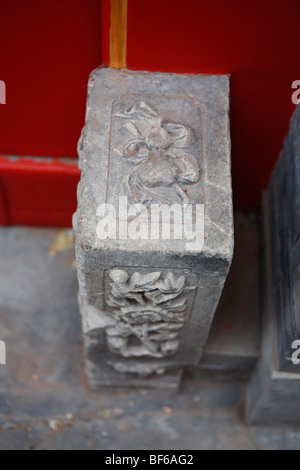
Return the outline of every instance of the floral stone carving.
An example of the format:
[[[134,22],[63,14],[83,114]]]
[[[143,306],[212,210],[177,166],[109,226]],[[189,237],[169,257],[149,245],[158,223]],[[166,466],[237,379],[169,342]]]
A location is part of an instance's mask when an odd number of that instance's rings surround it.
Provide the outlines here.
[[[134,273],[130,276],[126,271],[119,269],[113,269],[109,274],[111,281],[111,292],[109,296],[108,305],[114,308],[113,316],[116,321],[115,325],[106,329],[108,349],[112,352],[118,353],[125,357],[146,356],[163,357],[177,352],[179,345],[179,334],[184,324],[186,307],[187,294],[197,286],[187,286],[185,276],[176,276],[170,272],[163,277],[161,271],[147,274]]]
[[[173,187],[183,204],[191,202],[186,190],[182,189],[181,184],[194,184],[200,180],[200,169],[197,158],[182,149],[188,149],[195,141],[194,132],[190,126],[181,124],[159,114],[145,102],[141,101],[118,112],[115,116],[126,121],[125,127],[131,137],[127,139],[123,147],[123,155],[128,163],[135,166],[135,170],[127,176],[126,183],[128,189],[134,200],[141,203],[148,204],[157,199],[162,200],[161,195],[152,188]]]

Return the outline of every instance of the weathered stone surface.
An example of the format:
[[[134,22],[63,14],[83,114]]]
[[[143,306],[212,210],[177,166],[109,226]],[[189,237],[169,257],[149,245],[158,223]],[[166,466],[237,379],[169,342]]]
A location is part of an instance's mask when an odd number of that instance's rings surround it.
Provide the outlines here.
[[[156,374],[162,384],[166,380],[161,374],[171,375],[174,384],[174,371],[199,362],[232,258],[233,234],[230,166],[230,147],[228,110],[229,81],[227,76],[203,76],[121,71],[106,69],[98,69],[92,73],[89,83],[86,122],[78,147],[82,174],[78,190],[78,209],[74,217],[81,309],[83,320],[89,379],[93,387],[112,384],[138,386],[144,381]],[[193,205],[204,224],[204,233],[199,230],[193,244],[186,233],[186,218],[176,218],[189,205]],[[157,227],[163,231],[169,227],[166,215],[149,232],[149,223],[154,204],[166,207],[176,203],[174,217],[171,221],[171,236],[156,232]],[[115,208],[117,232],[113,234],[114,224],[109,222],[109,236],[104,240],[102,222],[108,214],[103,209],[103,203]],[[140,212],[128,213],[128,207],[138,203],[144,205]],[[190,220],[189,230],[197,228],[197,222]],[[183,237],[174,237],[179,228]]]
[[[264,262],[264,281],[263,290],[264,294],[263,305],[263,325],[261,349],[261,355],[256,369],[252,377],[248,387],[246,401],[246,421],[250,424],[259,423],[263,424],[286,423],[300,423],[300,376],[298,370],[300,366],[291,364],[293,371],[288,372],[280,370],[280,359],[279,334],[276,313],[276,307],[274,303],[274,286],[272,280],[272,276],[275,268],[272,262],[270,243],[271,234],[270,229],[268,209],[268,194],[264,195],[264,237],[265,241]]]
[[[300,422],[300,370],[299,291],[300,247],[299,243],[300,225],[299,197],[300,173],[300,108],[299,105],[291,121],[290,130],[285,142],[283,151],[280,157],[263,200],[264,248],[264,325],[262,339],[262,349],[260,361],[249,386],[247,402],[247,418],[249,422]]]
[[[270,219],[270,232],[271,254],[273,270],[272,279],[274,302],[278,340],[278,349],[279,370],[300,373],[300,367],[296,371],[291,360],[293,352],[292,345],[294,341],[300,337],[300,318],[300,214],[300,108],[298,107],[291,121],[290,131],[284,143],[284,147],[270,181],[268,191],[268,205],[269,209],[267,215]]]

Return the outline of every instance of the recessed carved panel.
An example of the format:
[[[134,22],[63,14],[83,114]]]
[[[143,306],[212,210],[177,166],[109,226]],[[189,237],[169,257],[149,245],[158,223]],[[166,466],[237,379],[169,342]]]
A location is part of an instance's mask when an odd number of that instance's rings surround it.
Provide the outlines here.
[[[169,96],[126,95],[113,104],[111,124],[109,179],[107,190],[107,202],[114,202],[118,195],[127,195],[132,203],[142,203],[146,205],[161,203],[170,204],[176,202],[182,204],[203,202],[201,195],[202,189],[201,177],[202,173],[203,147],[203,117],[201,108],[191,100],[185,97]],[[114,189],[115,185],[123,192],[116,195]],[[195,196],[195,186],[197,186],[197,202]]]
[[[109,272],[110,281],[110,293],[106,303],[113,309],[111,314],[115,321],[115,325],[106,328],[107,342],[109,350],[124,357],[150,356],[157,358],[165,357],[177,352],[180,342],[180,332],[185,324],[187,307],[187,295],[197,287],[187,285],[185,275],[176,275],[171,272],[163,275],[160,271],[143,274],[135,272],[131,275],[122,269],[114,269]]]
[[[129,192],[136,202],[148,204],[155,200],[159,199],[159,188],[164,187],[173,188],[183,203],[192,202],[181,184],[190,184],[197,183],[200,179],[200,167],[196,157],[191,154],[187,153],[187,149],[195,142],[194,132],[191,127],[174,121],[167,117],[161,115],[144,101],[140,101],[136,104],[122,109],[114,115],[124,121],[124,125],[130,137],[126,140],[123,146],[123,156],[131,166],[135,167],[127,176],[126,184]]]

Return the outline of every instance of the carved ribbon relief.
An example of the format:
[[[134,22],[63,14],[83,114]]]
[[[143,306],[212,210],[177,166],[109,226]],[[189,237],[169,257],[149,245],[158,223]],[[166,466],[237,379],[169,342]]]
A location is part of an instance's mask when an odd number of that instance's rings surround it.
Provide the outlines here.
[[[128,163],[136,167],[126,178],[127,189],[135,201],[148,205],[154,200],[161,200],[162,198],[155,188],[169,187],[173,189],[179,197],[182,203],[191,203],[187,190],[180,185],[188,185],[197,183],[200,179],[201,174],[199,164],[196,157],[186,151],[195,141],[194,133],[191,127],[174,121],[161,115],[146,103],[142,101],[116,113],[115,116],[124,120],[126,130],[130,136],[124,143],[122,153]],[[172,195],[166,202],[172,202]]]
[[[170,272],[163,276],[161,272],[154,272],[147,274],[134,273],[130,276],[126,271],[119,269],[114,269],[109,272],[111,292],[107,304],[114,309],[112,314],[115,321],[115,325],[106,329],[107,344],[110,351],[119,354],[124,357],[131,357],[148,356],[159,358],[176,353],[179,347],[179,334],[184,324],[188,293],[197,286],[187,286],[185,276],[177,276]]]

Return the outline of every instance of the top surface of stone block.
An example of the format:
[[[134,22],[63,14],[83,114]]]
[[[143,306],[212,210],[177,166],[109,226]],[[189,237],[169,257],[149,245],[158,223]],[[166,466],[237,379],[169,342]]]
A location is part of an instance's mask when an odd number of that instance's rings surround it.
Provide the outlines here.
[[[204,243],[192,251],[207,257],[215,256],[231,261],[233,246],[233,236],[229,120],[229,76],[215,76],[136,72],[103,68],[94,71],[89,79],[86,121],[78,147],[82,175],[78,190],[78,208],[74,221],[78,244],[94,249],[106,250],[162,252],[185,253],[185,240],[147,239],[137,240],[120,238],[100,240],[96,231],[99,220],[99,206],[105,203],[119,207],[119,196],[128,196],[128,204],[142,203],[146,205],[153,204],[203,204],[204,214]]]

